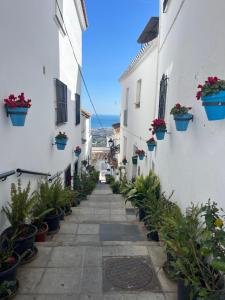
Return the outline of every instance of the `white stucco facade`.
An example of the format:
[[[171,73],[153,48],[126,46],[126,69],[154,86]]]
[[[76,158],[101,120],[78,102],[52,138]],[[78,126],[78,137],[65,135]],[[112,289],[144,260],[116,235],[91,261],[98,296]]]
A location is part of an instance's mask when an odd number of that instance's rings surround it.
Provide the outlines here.
[[[0,173],[19,168],[28,170],[54,174],[58,172],[63,172],[70,164],[72,173],[76,159],[73,152],[74,147],[81,144],[81,124],[75,125],[75,93],[80,94],[80,74],[67,36],[56,20],[56,0],[39,1],[33,0],[2,0],[0,4],[0,34],[1,38],[0,55],[1,64],[0,73],[0,97],[2,101],[0,108],[0,134],[2,138],[0,150]],[[81,4],[81,0],[61,0],[60,3],[66,28],[69,35],[80,67],[82,63],[82,32],[87,27],[84,8]],[[24,128],[12,126],[4,108],[3,99],[12,93],[17,95],[22,92],[32,100],[32,106],[29,110]],[[67,101],[68,121],[61,125],[56,126],[56,95],[55,78],[67,85]],[[15,175],[0,183],[0,209],[10,198],[10,184],[18,178]],[[55,137],[59,131],[65,131],[69,139],[65,151],[59,151],[53,143]],[[23,185],[30,180],[34,188],[40,177],[23,174],[21,178]],[[0,230],[5,226],[5,217],[0,215]]]
[[[150,123],[154,116],[155,112],[155,98],[157,79],[157,71],[158,51],[157,49],[158,41],[156,38],[140,52],[137,57],[120,79],[122,90],[121,123],[120,121],[120,164],[125,156],[128,162],[126,166],[127,174],[128,178],[131,179],[139,174],[147,175],[151,164],[151,155],[147,150],[146,142],[150,137],[151,135],[149,131]],[[146,152],[146,158],[142,161],[138,160],[138,166],[132,164],[132,156],[135,155],[135,148],[142,149]],[[137,90],[140,81],[141,81],[140,98],[140,105],[136,105],[137,95]],[[124,109],[125,111],[127,105],[127,127],[124,118]]]
[[[210,198],[216,202],[221,207],[225,208],[225,203],[223,199],[225,180],[225,172],[223,167],[225,147],[223,136],[225,132],[225,121],[208,121],[200,100],[196,100],[197,85],[204,82],[209,76],[216,76],[225,80],[225,60],[224,51],[225,45],[223,35],[225,20],[223,15],[225,4],[223,0],[214,1],[208,0],[169,0],[166,12],[162,13],[163,0],[160,0],[160,19],[158,53],[158,60],[156,93],[151,89],[148,94],[149,108],[142,111],[141,117],[136,113],[131,114],[132,109],[130,104],[128,115],[128,129],[139,136],[142,130],[134,131],[143,125],[143,138],[147,137],[148,133],[147,129],[154,118],[158,116],[160,79],[164,73],[168,78],[165,120],[167,124],[168,133],[163,141],[158,141],[158,145],[152,156],[152,164],[146,160],[140,164],[146,164],[146,169],[142,168],[141,173],[147,172],[153,167],[161,179],[162,189],[168,195],[174,190],[173,200],[179,203],[183,210],[192,202],[197,203],[205,202]],[[190,122],[187,132],[177,132],[173,118],[170,114],[171,108],[178,102],[186,106],[191,106],[195,121]],[[152,85],[151,70],[146,61],[142,62],[143,67],[142,76],[148,71],[148,84]],[[128,134],[128,142],[127,158],[130,164],[133,143],[138,143],[138,138],[131,142]],[[123,89],[123,100],[126,86],[132,83],[132,74],[126,79],[121,81]],[[128,174],[131,178],[131,168],[128,164]],[[136,77],[132,86],[135,87]],[[125,143],[121,140],[122,148]],[[125,134],[123,132],[121,139]]]

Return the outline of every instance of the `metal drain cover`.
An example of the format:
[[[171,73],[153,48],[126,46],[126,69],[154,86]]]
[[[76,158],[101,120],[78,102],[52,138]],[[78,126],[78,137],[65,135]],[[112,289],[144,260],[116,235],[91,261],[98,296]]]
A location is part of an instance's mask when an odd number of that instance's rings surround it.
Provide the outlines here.
[[[104,275],[103,286],[105,290],[116,290],[114,289],[134,291],[141,290],[160,290],[160,286],[149,258],[141,257],[111,257],[109,258],[105,258],[104,265]]]

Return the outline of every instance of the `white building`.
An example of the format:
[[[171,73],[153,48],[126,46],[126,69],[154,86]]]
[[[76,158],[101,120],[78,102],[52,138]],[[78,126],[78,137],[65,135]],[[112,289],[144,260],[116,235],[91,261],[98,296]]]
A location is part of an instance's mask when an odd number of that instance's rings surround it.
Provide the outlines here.
[[[88,26],[84,0],[54,0],[50,1],[22,0],[18,1],[10,0],[2,0],[0,4],[0,31],[1,41],[0,96],[2,103],[0,107],[0,135],[2,139],[0,150],[0,174],[18,168],[36,172],[55,174],[62,171],[62,178],[68,186],[73,171],[79,169],[73,150],[76,145],[81,145],[80,104],[80,75],[78,67],[82,65],[82,33]],[[13,127],[6,115],[3,100],[10,94],[18,95],[20,92],[24,92],[26,97],[32,99],[32,106],[29,110],[24,127]],[[7,178],[4,182],[0,182],[0,207],[10,199],[10,184],[18,179],[14,175]],[[57,150],[56,145],[52,145],[55,137],[59,131],[66,132],[69,139],[64,151]],[[30,180],[34,188],[40,176],[29,174],[22,174],[21,178],[23,185]],[[5,218],[1,214],[0,223],[0,229],[5,225]],[[74,56],[76,55],[77,63]]]
[[[82,109],[81,112],[81,136],[82,144],[81,161],[84,160],[85,160],[90,164],[91,164],[92,150],[92,144],[91,125],[91,114],[88,112]]]
[[[157,48],[158,42],[157,38],[145,45],[137,56],[128,68],[123,74],[120,79],[120,82],[122,86],[122,99],[120,131],[121,131],[120,138],[120,163],[126,157],[128,162],[126,166],[128,178],[130,179],[142,174],[147,175],[148,174],[151,162],[151,156],[147,150],[146,142],[150,137],[151,135],[149,131],[150,121],[154,118],[155,110],[155,105],[154,107],[157,79],[157,72],[158,50]],[[132,162],[132,156],[134,156],[137,149],[145,150],[146,158],[142,161],[138,160],[138,164],[135,166]]]
[[[147,157],[141,164],[147,164],[146,169],[141,168],[141,173],[146,173],[153,167],[160,177],[163,191],[168,195],[174,190],[174,198],[184,210],[192,202],[205,202],[209,198],[217,202],[221,207],[225,208],[224,199],[225,171],[223,166],[225,149],[225,143],[223,137],[225,130],[225,121],[208,121],[200,100],[196,101],[195,97],[198,83],[204,83],[208,76],[216,76],[225,80],[225,64],[223,32],[225,24],[224,14],[225,4],[223,0],[214,1],[208,0],[160,0],[159,44],[156,50],[159,54],[157,70],[152,78],[151,65],[147,66],[147,61],[142,61],[139,65],[142,69],[141,73],[135,77],[138,69],[133,71],[131,66],[129,75],[122,76],[123,96],[122,113],[125,108],[127,87],[135,90],[138,78],[142,79],[148,72],[148,84],[156,87],[156,93],[154,88],[148,90],[148,108],[138,115],[139,108],[135,110],[134,104],[135,100],[135,91],[128,98],[128,125],[126,129],[137,135],[136,139],[124,131],[121,143],[130,164],[133,149],[135,142],[140,147],[138,141],[138,135],[145,139],[148,135],[148,127],[154,118],[160,116],[164,118],[167,124],[168,133],[163,141],[159,141],[156,151],[152,154],[152,164]],[[190,122],[187,132],[177,132],[173,118],[170,114],[171,108],[178,102],[187,106],[191,106],[195,121]],[[128,165],[128,172],[130,179],[132,175],[132,166]],[[163,95],[160,91],[160,83],[165,87]],[[155,78],[157,78],[157,84],[155,85]],[[140,126],[142,129],[137,130]]]

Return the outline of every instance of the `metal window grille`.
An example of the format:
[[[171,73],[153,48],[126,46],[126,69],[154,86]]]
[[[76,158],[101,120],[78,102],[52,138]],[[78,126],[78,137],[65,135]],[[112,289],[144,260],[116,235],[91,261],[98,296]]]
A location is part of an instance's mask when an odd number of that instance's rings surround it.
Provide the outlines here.
[[[76,109],[75,114],[76,118],[75,123],[76,125],[80,124],[80,113],[81,109],[80,96],[79,94],[75,94],[75,111]]]
[[[167,88],[167,81],[168,79],[166,75],[164,73],[160,82],[160,88],[159,103],[158,118],[160,119],[164,119],[165,117],[166,104]]]
[[[57,79],[56,80],[56,102],[57,106],[56,111],[56,124],[59,125],[67,122],[68,121],[67,102],[67,87],[64,83]]]

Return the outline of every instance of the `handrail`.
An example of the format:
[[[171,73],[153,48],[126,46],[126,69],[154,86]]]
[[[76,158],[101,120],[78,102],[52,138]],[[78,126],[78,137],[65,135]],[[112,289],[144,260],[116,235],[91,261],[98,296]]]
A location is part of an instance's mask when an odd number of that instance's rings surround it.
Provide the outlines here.
[[[7,178],[8,177],[15,174],[17,172],[14,170],[13,170],[3,173],[0,174],[0,179],[1,181],[5,181]]]
[[[19,168],[15,171],[20,174],[17,176],[21,176],[23,173],[28,174],[43,176],[50,176],[52,175],[48,173],[44,173],[32,171],[21,169],[20,170]]]
[[[58,172],[48,179],[49,182],[51,182],[63,173],[62,171],[60,172]]]

